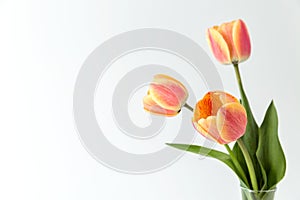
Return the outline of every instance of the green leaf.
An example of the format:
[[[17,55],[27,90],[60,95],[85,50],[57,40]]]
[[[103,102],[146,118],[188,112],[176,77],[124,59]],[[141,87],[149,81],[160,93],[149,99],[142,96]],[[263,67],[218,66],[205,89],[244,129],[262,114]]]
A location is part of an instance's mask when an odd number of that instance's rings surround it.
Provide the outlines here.
[[[234,166],[229,155],[225,153],[215,150],[211,149],[201,146],[185,144],[179,144],[169,143],[165,143],[169,146],[182,150],[205,156],[208,156],[219,160],[224,163],[231,168],[235,169],[234,168]]]
[[[241,138],[241,139],[245,145],[248,152],[252,161],[254,169],[256,176],[258,187],[261,188],[263,187],[264,183],[263,173],[264,169],[261,169],[261,165],[259,163],[257,158],[256,153],[258,146],[258,133],[259,129],[251,110],[250,105],[245,92],[243,86],[240,73],[238,64],[234,64],[234,68],[239,88],[241,97],[241,102],[245,109],[247,114],[247,125],[245,133]],[[247,166],[242,152],[240,148],[237,143],[234,146],[233,151],[243,169],[247,169]],[[247,175],[250,180],[249,173],[247,171]],[[252,189],[254,188],[249,188]]]
[[[240,179],[242,181],[242,179],[240,175],[237,171],[232,161],[230,156],[228,154],[215,150],[211,149],[201,146],[185,144],[181,144],[165,143],[168,145],[175,148],[189,152],[196,153],[194,154],[199,154],[204,156],[208,156],[209,157],[214,158],[224,163],[234,171]],[[244,185],[245,185],[243,182],[240,182]]]
[[[260,166],[257,158],[256,153],[258,146],[258,134],[259,128],[255,120],[251,110],[249,102],[244,90],[241,86],[240,90],[241,94],[241,102],[245,109],[247,113],[247,125],[245,133],[241,138],[241,139],[245,145],[253,163],[259,188],[260,188],[264,185],[264,181],[261,166]],[[234,146],[233,151],[243,169],[248,169],[242,152],[240,148],[237,143]],[[246,175],[248,176],[249,180],[251,183],[250,179],[249,172],[246,170],[247,171]]]
[[[251,110],[250,105],[247,98],[245,94],[243,95],[242,96],[242,104],[245,108],[247,113],[248,124],[247,122],[246,132],[242,138],[242,139],[245,144],[250,155],[255,155],[258,144],[258,126],[255,120]]]
[[[258,160],[259,164],[261,168],[262,179],[260,179],[261,182],[259,183],[260,185],[261,190],[266,190],[267,184],[267,175],[265,170],[262,164],[259,160],[258,158]]]
[[[283,150],[280,143],[278,136],[278,118],[276,109],[274,103],[272,101],[266,112],[265,117],[261,126],[259,130],[259,142],[257,152],[257,156],[261,164],[265,170],[267,177],[267,182],[266,189],[271,189],[275,187],[280,180],[284,177],[286,169],[286,161]]]

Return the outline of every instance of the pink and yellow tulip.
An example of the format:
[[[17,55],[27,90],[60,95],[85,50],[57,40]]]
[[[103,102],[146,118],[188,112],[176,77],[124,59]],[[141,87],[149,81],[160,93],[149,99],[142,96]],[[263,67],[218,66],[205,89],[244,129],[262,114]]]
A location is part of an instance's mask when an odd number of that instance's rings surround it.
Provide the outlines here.
[[[166,75],[160,74],[155,75],[153,80],[149,87],[148,94],[143,98],[144,109],[149,112],[155,114],[167,116],[174,116],[178,114],[185,103],[187,99],[188,95],[188,91],[182,83],[175,79]]]
[[[212,27],[207,30],[207,39],[210,47],[214,55],[219,62],[223,64],[237,64],[246,60],[247,60],[250,55],[251,51],[251,47],[249,34],[245,23],[241,19],[230,22],[221,24],[220,26],[216,26]]]
[[[218,91],[213,92],[208,92],[202,100],[198,101],[194,110],[193,124],[197,131],[207,138],[217,142],[220,144],[227,144],[236,140],[244,135],[246,129],[247,121],[247,117],[245,109],[239,102],[236,98],[229,94],[224,92]]]

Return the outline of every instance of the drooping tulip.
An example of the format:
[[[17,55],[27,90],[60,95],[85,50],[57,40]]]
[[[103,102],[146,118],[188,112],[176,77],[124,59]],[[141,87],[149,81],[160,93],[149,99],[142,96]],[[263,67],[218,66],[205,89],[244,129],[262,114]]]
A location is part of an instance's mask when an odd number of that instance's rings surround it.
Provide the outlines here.
[[[247,115],[245,109],[239,102],[236,98],[229,94],[221,91],[215,91],[213,92],[209,92],[195,105],[193,120],[193,124],[197,131],[205,137],[209,139],[217,142],[220,144],[227,144],[236,140],[244,135],[246,129],[247,121]]]
[[[149,87],[148,94],[143,98],[144,109],[149,112],[155,114],[167,116],[174,116],[178,114],[185,103],[187,99],[188,95],[188,91],[182,83],[175,79],[169,76],[161,74],[157,74],[159,75],[155,75]]]
[[[207,39],[210,47],[214,55],[219,62],[223,64],[237,64],[246,60],[247,60],[250,55],[251,51],[251,46],[249,34],[245,23],[240,19],[234,21],[226,23],[221,24],[220,26],[216,26],[212,27],[207,30]]]

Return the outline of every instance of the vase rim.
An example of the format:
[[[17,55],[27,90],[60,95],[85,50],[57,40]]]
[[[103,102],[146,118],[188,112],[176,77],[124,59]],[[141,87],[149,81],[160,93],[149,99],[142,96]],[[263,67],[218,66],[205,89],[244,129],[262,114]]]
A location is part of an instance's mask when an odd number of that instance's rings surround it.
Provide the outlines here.
[[[254,190],[247,188],[243,186],[240,186],[242,190],[247,190],[248,192],[255,193],[270,192],[276,192],[277,188],[278,187],[272,188],[274,189],[264,190]]]

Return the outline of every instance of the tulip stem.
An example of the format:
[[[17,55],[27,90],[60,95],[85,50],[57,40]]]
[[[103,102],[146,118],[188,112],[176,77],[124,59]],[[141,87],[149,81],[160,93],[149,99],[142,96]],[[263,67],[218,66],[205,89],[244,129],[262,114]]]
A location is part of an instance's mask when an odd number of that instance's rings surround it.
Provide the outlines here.
[[[240,175],[240,177],[244,183],[248,186],[249,186],[249,183],[246,175],[244,171],[238,161],[236,157],[232,151],[228,144],[224,144],[224,145],[230,156],[232,160],[234,165],[238,171],[238,172]]]
[[[242,100],[245,101],[247,101],[247,102],[243,102],[243,104],[246,103],[244,104],[248,104],[248,103],[246,96],[243,86],[242,80],[241,77],[239,68],[238,64],[233,64],[235,72],[236,77],[237,79],[238,85]]]
[[[243,96],[244,92],[244,91],[242,82],[240,73],[238,64],[233,64],[234,66],[236,77],[237,79],[240,92],[240,94],[241,92]]]
[[[253,188],[253,189],[257,191],[258,189],[257,181],[255,171],[253,164],[253,163],[250,156],[244,143],[241,139],[238,139],[237,142],[244,156],[248,169],[250,176],[251,181]]]
[[[186,108],[192,112],[195,110],[191,107],[191,106],[186,103],[184,105],[185,109]]]

